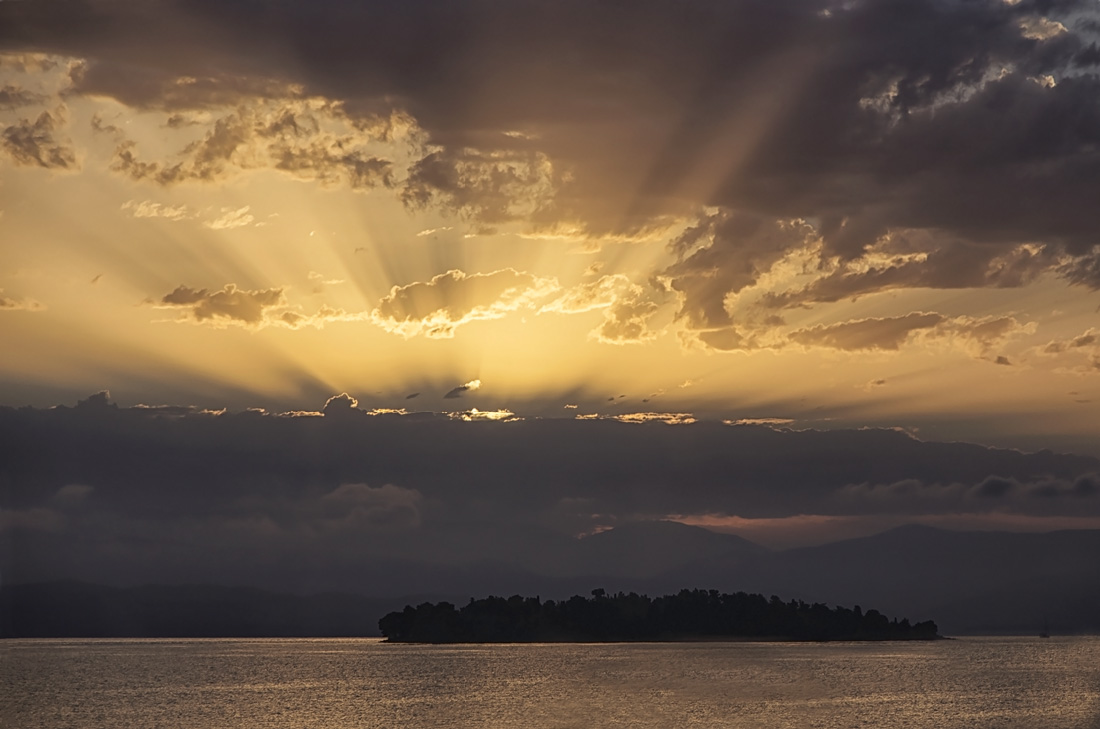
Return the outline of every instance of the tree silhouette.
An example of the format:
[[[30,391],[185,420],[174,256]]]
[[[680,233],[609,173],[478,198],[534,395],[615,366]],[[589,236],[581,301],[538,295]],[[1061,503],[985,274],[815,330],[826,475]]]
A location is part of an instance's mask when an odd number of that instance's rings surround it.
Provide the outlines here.
[[[937,625],[931,620],[911,625],[908,619],[890,619],[873,609],[866,611],[793,600],[785,602],[775,595],[767,599],[758,594],[724,594],[714,590],[682,590],[674,595],[652,598],[631,592],[610,595],[598,587],[590,600],[578,595],[559,602],[517,596],[473,599],[460,610],[450,603],[425,603],[385,615],[378,626],[389,642],[448,643],[460,642],[647,641],[732,638],[822,641],[847,640],[930,640],[939,638]]]

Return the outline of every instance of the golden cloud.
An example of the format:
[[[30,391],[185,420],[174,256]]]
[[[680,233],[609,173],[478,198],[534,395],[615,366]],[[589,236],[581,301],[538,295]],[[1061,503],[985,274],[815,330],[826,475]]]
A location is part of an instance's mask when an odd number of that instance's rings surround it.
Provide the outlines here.
[[[533,308],[538,301],[558,291],[560,287],[556,279],[540,277],[507,268],[485,274],[467,274],[460,270],[452,270],[434,277],[426,282],[416,282],[403,286],[394,286],[388,296],[384,297],[370,315],[372,321],[387,331],[409,338],[420,335],[432,338],[452,338],[457,327],[474,321],[499,319],[516,310]]]

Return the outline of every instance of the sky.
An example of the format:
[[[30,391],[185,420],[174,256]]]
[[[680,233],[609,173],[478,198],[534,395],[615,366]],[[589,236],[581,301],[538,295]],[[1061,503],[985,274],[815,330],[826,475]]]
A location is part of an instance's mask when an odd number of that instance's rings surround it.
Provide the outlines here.
[[[1086,479],[1100,452],[1100,11],[1096,0],[576,1],[7,0],[0,5],[0,395],[13,429],[36,413],[61,428],[81,401],[85,418],[173,418],[203,430],[220,411],[246,441],[255,422],[234,419],[241,412],[274,421],[331,419],[337,407],[379,419],[374,426],[422,442],[425,436],[395,420],[510,423],[530,450],[544,420],[579,433],[610,433],[608,447],[624,460],[654,432],[692,452],[709,494],[719,489],[713,465],[741,447],[712,440],[710,427],[762,430],[788,440],[775,459],[815,463],[800,450],[831,431],[847,445],[881,436],[1093,457],[1066,467],[939,471],[932,483],[896,468],[881,483],[849,473],[828,488],[891,488],[903,482],[938,488],[941,506],[890,512],[944,518],[989,477],[1010,479],[1016,502],[984,509],[989,519],[1096,518]],[[787,508],[758,509],[753,498],[605,504],[588,530],[632,515],[676,517],[759,536],[762,518],[826,520],[869,515],[792,495]],[[8,468],[10,508],[62,514],[55,499],[103,492],[110,477],[99,471],[44,480],[33,498]],[[399,468],[375,483],[349,471],[328,493],[359,483],[364,498],[430,489]],[[1020,496],[1046,489],[1087,499],[1052,511]],[[626,465],[608,478],[634,478]]]

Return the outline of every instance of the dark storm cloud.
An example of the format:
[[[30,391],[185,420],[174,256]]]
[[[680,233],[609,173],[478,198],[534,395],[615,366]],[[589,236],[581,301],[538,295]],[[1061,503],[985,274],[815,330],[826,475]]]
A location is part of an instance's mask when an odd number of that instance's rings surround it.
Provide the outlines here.
[[[263,95],[288,85],[339,102],[351,115],[386,113],[396,106],[412,115],[437,147],[414,170],[404,194],[413,203],[434,201],[491,221],[525,213],[541,224],[577,221],[589,235],[640,233],[674,216],[694,215],[703,204],[783,219],[808,219],[823,234],[823,258],[851,262],[890,230],[927,230],[976,248],[963,275],[982,280],[993,262],[1023,243],[1038,243],[1079,256],[1095,256],[1100,105],[1095,4],[1086,0],[1047,2],[871,0],[849,3],[814,0],[673,3],[657,0],[629,3],[565,1],[355,3],[339,0],[312,3],[193,0],[146,2],[64,0],[50,3],[4,3],[0,9],[0,47],[61,53],[87,60],[76,85],[79,92],[109,94],[135,107],[205,107],[237,94]],[[718,263],[717,278],[731,277],[730,291],[746,276],[741,260]],[[903,277],[936,280],[934,261],[911,264]],[[532,163],[545,158],[561,188],[550,192]],[[1027,271],[995,277],[990,285],[1020,285]],[[1067,272],[1071,282],[1090,283],[1086,258],[1084,273]],[[481,169],[482,179],[463,171],[463,164]],[[507,189],[521,192],[518,208]]]
[[[613,419],[470,422],[441,415],[368,414],[347,394],[329,399],[322,418],[116,406],[102,392],[69,409],[0,408],[0,491],[4,513],[0,536],[4,578],[20,580],[64,576],[103,580],[183,580],[337,585],[375,564],[420,563],[460,567],[487,560],[534,565],[548,545],[617,520],[671,514],[732,514],[748,517],[782,517],[802,514],[918,515],[989,513],[1100,515],[1100,460],[1043,452],[1028,454],[959,443],[924,443],[896,430],[791,431],[756,425],[648,422],[657,416],[645,413],[628,422]]]

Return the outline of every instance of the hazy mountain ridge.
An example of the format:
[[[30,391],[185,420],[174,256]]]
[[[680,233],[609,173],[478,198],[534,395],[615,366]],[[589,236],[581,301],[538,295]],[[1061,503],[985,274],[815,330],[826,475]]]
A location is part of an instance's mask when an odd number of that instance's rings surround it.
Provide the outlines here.
[[[566,561],[574,575],[604,575],[637,578],[652,578],[683,569],[687,565],[701,561],[720,561],[726,564],[741,564],[767,553],[767,549],[738,536],[716,532],[672,521],[648,521],[629,523],[576,540],[572,544],[571,554]]]
[[[1011,588],[1024,582],[1054,580],[1064,586],[1100,585],[1100,530],[1059,531],[1046,533],[956,532],[910,525],[868,537],[775,553],[736,574],[736,578],[750,586],[790,592],[796,597],[828,602],[845,600],[880,605],[885,611],[903,607],[920,620],[947,606],[955,606],[944,615],[934,614],[947,632],[1008,629],[1027,630],[1021,618],[1006,622],[1005,615],[1019,611],[1025,594],[1014,595]],[[1100,613],[1100,603],[1096,612],[1076,610],[1066,614],[1063,629],[1068,631],[1095,630],[1095,615]],[[1031,631],[1041,628],[1042,613],[1033,615]],[[1005,599],[994,603],[984,596],[1003,594]],[[1059,598],[1051,593],[1048,602],[1053,603]],[[1047,614],[1057,611],[1051,603]]]
[[[344,593],[326,593],[304,596],[277,593],[254,588],[205,585],[148,585],[133,587],[116,587],[69,581],[7,586],[0,588],[0,637],[354,637],[378,635],[377,616],[413,601],[441,599],[437,596],[374,598]]]
[[[858,604],[918,620],[936,619],[944,633],[1037,632],[1045,622],[1053,632],[1100,632],[1100,529],[1043,533],[953,532],[911,525],[872,536],[774,553],[738,537],[669,521],[630,524],[563,545],[574,551],[568,569],[546,574],[510,561],[482,562],[460,568],[407,562],[391,566],[400,581],[363,580],[359,589],[374,595],[325,593],[306,596],[248,588],[180,585],[120,588],[65,581],[0,587],[0,629],[5,636],[242,635],[377,635],[377,617],[411,603],[446,599],[461,605],[474,596],[525,594],[561,599],[596,588],[659,595],[686,587],[750,592],[851,607]],[[381,585],[400,585],[395,597],[378,594]]]

